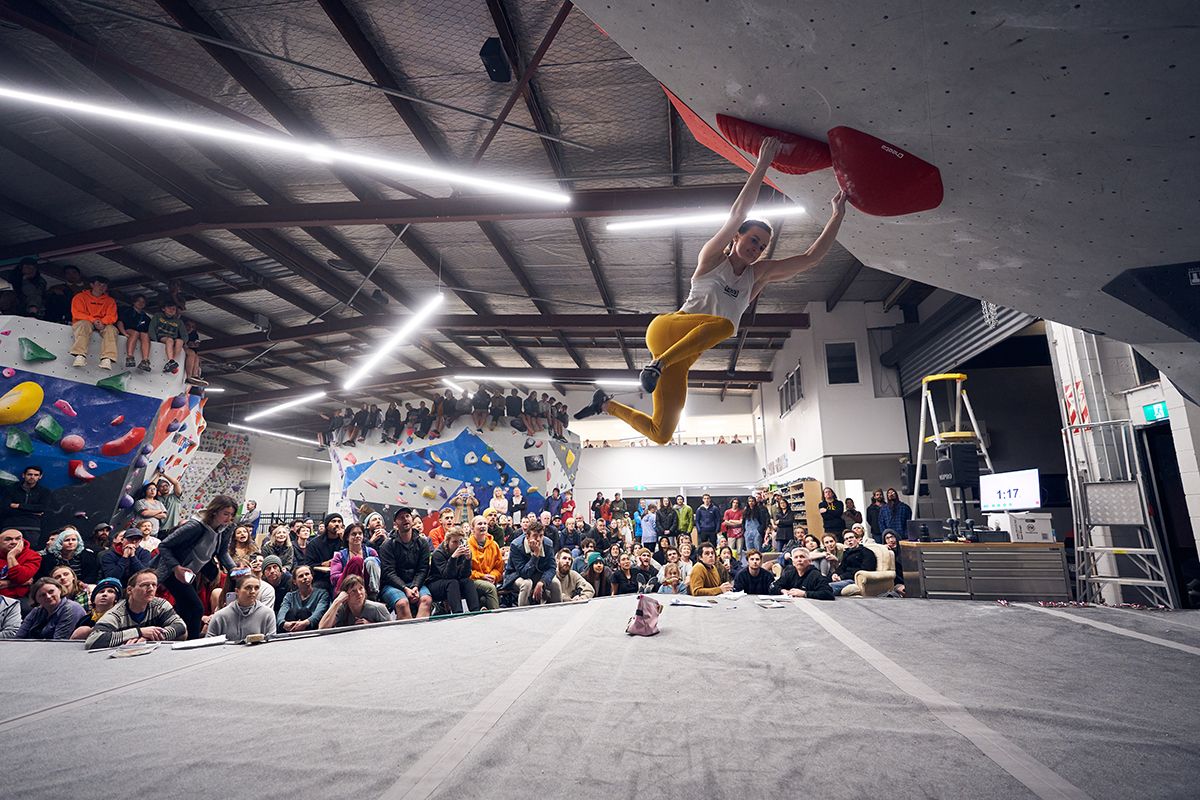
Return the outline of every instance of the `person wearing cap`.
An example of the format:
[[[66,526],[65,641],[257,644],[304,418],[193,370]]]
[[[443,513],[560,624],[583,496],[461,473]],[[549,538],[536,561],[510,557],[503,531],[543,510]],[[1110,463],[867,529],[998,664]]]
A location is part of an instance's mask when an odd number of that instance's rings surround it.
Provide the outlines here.
[[[431,590],[425,585],[429,573],[431,558],[429,541],[413,529],[413,508],[405,506],[399,508],[395,513],[392,533],[380,548],[382,588],[379,596],[385,606],[395,611],[397,619],[426,618],[431,615],[433,602]]]
[[[97,553],[103,553],[109,549],[113,526],[107,522],[101,522],[94,526],[91,539],[92,549]]]
[[[117,533],[111,540],[111,548],[100,556],[100,574],[106,578],[114,578],[124,583],[140,570],[150,567],[152,559],[151,553],[140,546],[143,536],[142,532],[135,527]]]
[[[333,557],[342,547],[342,533],[344,529],[343,515],[339,512],[331,512],[325,516],[323,521],[324,533],[309,540],[305,553],[305,562],[314,570],[314,583],[332,596],[333,589],[329,571]]]
[[[95,623],[86,639],[85,648],[89,650],[150,641],[180,641],[187,638],[187,626],[167,600],[157,596],[158,580],[154,569],[144,569],[133,575],[125,592],[125,599],[118,602]]]
[[[98,367],[110,371],[117,357],[117,308],[115,300],[108,294],[108,279],[100,275],[91,277],[89,290],[77,293],[71,301],[71,312],[73,339],[70,355],[74,356],[73,367],[84,367],[87,363],[87,355],[93,333],[99,333],[101,337],[101,356]]]
[[[69,638],[73,640],[85,640],[91,632],[96,623],[121,600],[124,587],[117,578],[104,578],[93,587],[90,596],[91,611],[78,622],[78,626]]]

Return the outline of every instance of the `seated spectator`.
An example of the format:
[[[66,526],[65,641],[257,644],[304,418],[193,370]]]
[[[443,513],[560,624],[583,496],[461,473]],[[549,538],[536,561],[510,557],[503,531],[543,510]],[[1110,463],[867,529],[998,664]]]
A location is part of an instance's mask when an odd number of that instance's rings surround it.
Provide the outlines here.
[[[622,552],[618,560],[618,568],[612,573],[612,595],[631,594],[637,594],[640,590],[638,579],[638,574],[632,570],[632,560],[630,554]]]
[[[119,332],[127,338],[125,366],[127,369],[135,367],[148,373],[151,369],[150,358],[151,347],[149,333],[151,318],[146,312],[147,302],[145,295],[137,294],[132,299],[132,304],[121,309],[118,316],[117,327]],[[140,362],[135,359],[135,350],[140,350],[141,356]]]
[[[694,565],[691,571],[689,581],[689,594],[696,596],[716,596],[732,590],[728,569],[722,564],[717,561],[716,552],[713,546],[707,542],[703,542],[700,547],[700,562]]]
[[[231,642],[243,642],[248,635],[258,634],[267,635],[276,632],[276,619],[273,610],[259,602],[261,580],[252,574],[244,574],[236,577],[236,602],[232,602],[220,609],[209,618],[206,637],[223,635]]]
[[[101,576],[115,578],[125,585],[135,573],[150,567],[153,556],[139,545],[143,537],[141,530],[131,528],[117,533],[111,538],[111,549],[100,556]]]
[[[583,576],[592,588],[594,597],[606,597],[613,594],[613,571],[605,563],[601,553],[593,551],[587,555],[586,567]]]
[[[563,602],[585,601],[594,597],[594,590],[591,584],[577,571],[573,567],[573,558],[570,551],[564,548],[556,553],[556,571],[554,579],[559,588],[558,594]]]
[[[596,550],[595,541],[590,537],[582,539],[580,543],[580,554],[574,559],[572,567],[575,571],[582,574],[587,570],[588,564],[588,556]]]
[[[894,530],[886,529],[883,533],[883,542],[886,547],[893,551],[895,578],[893,589],[895,593],[902,597],[905,595],[904,574],[900,558],[899,540]]]
[[[86,640],[86,649],[106,648],[125,644],[152,641],[174,641],[186,639],[187,629],[185,623],[166,600],[157,596],[158,580],[154,570],[146,569],[133,574],[126,592],[126,598],[119,602],[96,622]]]
[[[351,523],[346,529],[344,536],[346,547],[334,554],[330,566],[330,580],[336,593],[341,592],[341,582],[347,575],[356,574],[363,577],[368,589],[368,596],[378,596],[381,583],[381,563],[378,552],[373,548],[365,545],[365,529],[360,523]]]
[[[479,611],[480,604],[474,581],[471,577],[472,567],[472,551],[461,526],[453,526],[447,531],[444,543],[432,552],[430,572],[430,590],[435,601],[446,602],[451,614],[463,614],[463,602],[469,612]]]
[[[329,596],[325,590],[314,587],[312,567],[302,564],[296,568],[293,577],[293,582],[296,588],[286,595],[276,615],[277,630],[281,632],[298,632],[317,628],[322,617],[330,604]]]
[[[514,585],[518,591],[518,605],[523,606],[545,602],[561,603],[561,596],[556,596],[558,588],[554,581],[556,569],[555,559],[546,545],[542,524],[536,520],[529,523],[527,532],[512,542],[505,581]]]
[[[45,279],[41,274],[36,258],[26,256],[9,274],[8,279],[15,295],[16,303],[14,311],[17,315],[42,319],[46,313],[46,303],[47,285]]]
[[[533,434],[541,432],[542,428],[541,416],[539,412],[540,406],[536,391],[532,390],[522,403],[522,421],[528,433]]]
[[[608,546],[605,560],[606,566],[613,570],[619,569],[620,565],[620,558],[623,553],[622,546],[615,542]]]
[[[285,586],[290,580],[290,576],[293,571],[294,557],[294,550],[287,527],[279,524],[261,544],[260,551],[265,558],[272,556],[278,557],[284,577]]]
[[[49,576],[61,586],[63,599],[75,600],[87,613],[90,609],[90,594],[87,587],[85,587],[71,568],[65,565],[57,565]]]
[[[81,620],[86,617],[86,612],[76,601],[64,597],[61,585],[52,578],[46,577],[33,582],[30,593],[35,605],[25,617],[15,637],[19,639],[64,640],[69,639]]]
[[[409,507],[401,507],[395,512],[393,531],[380,550],[381,568],[381,599],[385,606],[394,610],[397,619],[426,618],[431,615],[433,602],[431,591],[425,584],[428,574],[431,555],[428,540],[413,529],[413,510]]]
[[[262,573],[260,577],[264,589],[270,589],[271,602],[267,603],[265,598],[260,593],[260,602],[271,607],[273,613],[278,613],[289,585],[284,581],[284,575],[282,563],[278,556],[272,555],[264,558],[259,556],[262,560]]]
[[[768,594],[775,577],[772,572],[762,567],[762,555],[758,550],[753,549],[747,552],[747,562],[745,568],[739,571],[733,582],[733,590],[746,592],[747,594],[764,595]]]
[[[49,575],[56,566],[63,565],[70,567],[83,583],[94,584],[100,579],[100,568],[99,559],[94,551],[84,546],[81,535],[75,528],[69,526],[52,535],[46,548],[40,553],[41,561],[38,577]]]
[[[104,578],[92,590],[90,596],[90,610],[84,618],[80,620],[78,626],[69,638],[73,640],[86,640],[97,622],[120,601],[123,588],[122,584],[116,578]]]
[[[248,562],[251,556],[259,553],[259,549],[254,542],[250,528],[244,525],[237,525],[229,544],[229,553],[234,562],[244,560]]]
[[[637,562],[633,569],[638,585],[638,591],[642,593],[652,593],[657,590],[658,578],[658,565],[653,562],[652,555],[649,549],[641,548],[636,552]]]
[[[498,393],[491,397],[489,411],[489,431],[494,431],[497,425],[504,416],[505,412],[505,399],[501,393]]]
[[[731,576],[740,566],[740,562],[735,558],[731,547],[726,544],[718,548],[718,561],[722,565]]]
[[[185,332],[177,299],[168,297],[162,300],[160,312],[152,316],[149,331],[149,337],[152,342],[159,342],[164,345],[166,358],[162,373],[175,374],[179,369],[178,359],[183,356],[185,341]]]
[[[785,568],[779,578],[770,586],[770,594],[776,595],[785,594],[793,597],[820,600],[833,600],[835,595],[828,578],[812,565],[809,551],[802,547],[795,547],[791,552],[792,563]]]
[[[445,537],[445,532],[450,528],[454,526],[455,510],[452,508],[446,508],[441,510],[439,517],[438,524],[429,530],[428,536],[431,549],[435,549],[441,545]],[[464,522],[468,521],[471,517],[468,513],[464,513]]]
[[[845,532],[844,539],[845,548],[842,553],[840,562],[830,575],[831,587],[835,594],[840,594],[844,588],[854,583],[854,574],[859,571],[874,571],[877,567],[877,558],[873,551],[862,544],[856,531],[852,530]]]
[[[70,353],[74,358],[73,367],[84,367],[87,363],[87,355],[93,333],[101,334],[101,356],[98,367],[110,371],[117,358],[117,309],[115,301],[107,292],[109,280],[103,276],[97,275],[91,278],[89,291],[80,292],[73,297],[71,304],[72,328],[74,338]]]
[[[559,549],[566,549],[572,552],[573,556],[578,553],[580,548],[582,532],[578,527],[574,518],[569,517],[564,520],[561,528],[559,528],[559,534],[556,544]]]
[[[828,577],[834,573],[839,564],[841,554],[837,544],[836,537],[831,534],[825,534],[822,538],[822,550],[812,557],[814,561],[824,576]]]
[[[695,563],[692,559],[693,547],[690,541],[685,540],[680,542],[678,548],[681,576],[685,584],[689,581],[691,571]]]
[[[486,421],[491,402],[491,396],[484,386],[480,384],[471,399],[471,410],[472,422],[477,431],[482,431]]]
[[[41,565],[41,556],[33,549],[20,531],[13,527],[0,532],[0,596],[18,599],[26,597],[29,593],[31,584]]]
[[[0,640],[16,638],[22,623],[22,613],[20,601],[0,594]]]
[[[330,512],[323,520],[323,530],[315,537],[310,538],[305,549],[306,563],[314,569],[314,581],[317,586],[333,594],[329,571],[333,557],[343,546],[343,531],[345,526],[342,515],[338,512]]]
[[[472,521],[471,535],[468,539],[472,563],[471,575],[481,607],[493,610],[499,608],[498,587],[503,578],[504,564],[499,545],[488,531],[488,522],[484,516],[476,515]]]
[[[682,578],[678,562],[669,562],[663,566],[659,582],[658,593],[667,594],[687,594],[687,587]]]
[[[342,581],[342,589],[321,618],[318,627],[324,629],[346,627],[354,625],[365,625],[391,621],[391,617],[385,604],[368,600],[366,585],[359,575],[349,575]]]
[[[137,523],[136,527],[142,534],[139,547],[153,555],[162,541],[159,537],[152,535],[151,531],[153,530],[150,520],[144,519]]]
[[[300,565],[308,565],[307,558],[307,551],[309,540],[311,536],[311,528],[305,525],[301,524],[295,530],[292,547],[293,553],[293,573]]]

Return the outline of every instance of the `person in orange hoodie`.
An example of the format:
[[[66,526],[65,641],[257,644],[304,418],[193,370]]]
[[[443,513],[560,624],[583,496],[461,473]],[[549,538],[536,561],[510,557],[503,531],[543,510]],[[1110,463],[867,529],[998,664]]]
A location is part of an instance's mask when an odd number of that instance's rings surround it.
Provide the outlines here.
[[[117,357],[117,307],[114,299],[107,293],[108,279],[100,275],[92,276],[89,290],[77,293],[71,301],[72,323],[74,338],[70,353],[74,358],[73,366],[78,367],[86,366],[91,337],[94,332],[101,334],[101,356],[99,364],[101,369],[110,370]]]
[[[499,546],[488,532],[488,521],[482,515],[473,517],[471,535],[468,540],[472,555],[472,568],[471,577],[475,582],[481,606],[488,609],[497,609],[499,605],[497,587],[503,578],[504,562]]]

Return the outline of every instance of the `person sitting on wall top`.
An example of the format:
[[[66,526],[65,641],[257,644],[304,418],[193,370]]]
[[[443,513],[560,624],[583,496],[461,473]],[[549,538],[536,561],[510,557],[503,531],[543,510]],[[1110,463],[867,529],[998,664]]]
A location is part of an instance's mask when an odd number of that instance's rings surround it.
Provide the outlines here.
[[[125,365],[126,369],[136,367],[147,372],[151,371],[150,356],[151,349],[149,333],[151,318],[146,312],[147,302],[145,295],[139,294],[132,299],[132,304],[121,309],[117,321],[118,331],[127,338]],[[139,349],[142,356],[140,362],[135,359],[134,352]]]
[[[90,290],[77,293],[71,301],[72,329],[74,337],[70,353],[74,358],[73,367],[84,367],[87,363],[87,354],[93,332],[101,334],[101,356],[98,367],[110,371],[117,358],[117,309],[115,301],[107,292],[109,279],[96,274],[90,281]]]
[[[170,297],[161,300],[161,311],[152,317],[148,336],[152,342],[161,342],[164,346],[167,359],[163,367],[163,373],[173,374],[178,372],[180,367],[178,359],[183,355],[186,333],[177,300]]]

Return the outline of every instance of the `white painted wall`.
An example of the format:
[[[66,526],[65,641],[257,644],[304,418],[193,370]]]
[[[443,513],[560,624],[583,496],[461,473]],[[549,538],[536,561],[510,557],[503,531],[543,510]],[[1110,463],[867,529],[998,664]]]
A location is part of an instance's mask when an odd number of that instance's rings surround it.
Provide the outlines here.
[[[324,452],[316,452],[312,446],[296,444],[277,438],[250,433],[251,461],[246,497],[257,501],[259,509],[264,515],[284,511],[284,493],[269,491],[276,487],[297,487],[302,480],[328,482],[330,474],[330,467],[315,462],[300,460],[297,456],[322,459],[328,458]],[[303,508],[303,498],[299,507]]]
[[[883,314],[880,303],[840,303],[831,314],[816,304],[810,304],[811,329],[794,332],[773,363],[773,384],[763,387],[756,402],[755,415],[760,414],[765,435],[760,453],[770,481],[783,482],[810,475],[828,483],[859,477],[854,475],[834,475],[834,456],[898,454],[906,452],[904,408],[901,398],[875,396],[873,371],[884,368],[870,359],[868,328],[895,326],[902,320],[898,309]],[[824,349],[826,342],[855,342],[859,369],[859,384],[828,385]],[[779,410],[778,387],[799,362],[801,371],[803,398],[781,419]]]
[[[742,493],[759,482],[761,472],[753,444],[725,445],[585,449],[581,453],[575,493],[576,500],[594,497],[598,490],[611,497],[613,490],[629,494],[634,486],[645,486],[648,490],[661,489],[674,493],[684,488],[686,494],[728,488],[734,493]]]

